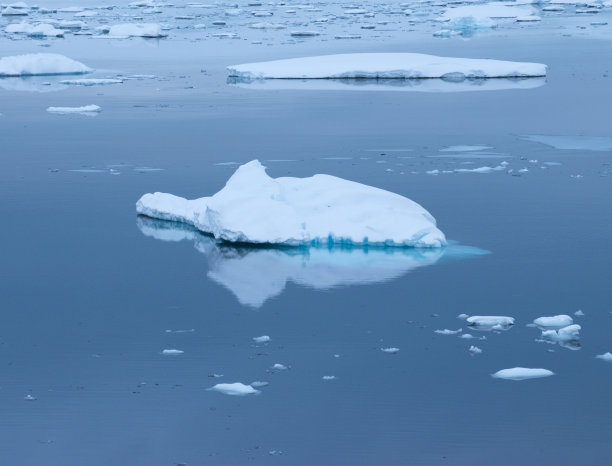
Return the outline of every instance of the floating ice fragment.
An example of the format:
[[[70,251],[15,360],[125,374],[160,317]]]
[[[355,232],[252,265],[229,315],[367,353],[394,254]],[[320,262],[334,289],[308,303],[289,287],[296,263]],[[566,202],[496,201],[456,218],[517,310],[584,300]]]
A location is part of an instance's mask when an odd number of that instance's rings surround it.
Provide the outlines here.
[[[480,354],[482,353],[482,349],[479,348],[473,345],[467,350],[473,355]]]
[[[505,316],[471,316],[466,319],[470,326],[476,329],[481,330],[506,330],[510,328],[514,323],[514,318]]]
[[[612,362],[612,353],[608,352],[606,352],[606,353],[598,355],[595,357],[603,360],[607,362]]]
[[[475,338],[474,336],[468,333],[461,334],[459,338],[466,339],[471,339]]]
[[[265,381],[255,381],[250,384],[250,385],[255,388],[260,388],[269,385],[269,382]]]
[[[27,394],[24,398],[24,400],[29,401],[36,401],[34,400],[38,399],[30,394]]]
[[[184,352],[183,350],[173,349],[164,349],[162,352],[163,355],[176,355],[183,354]]]
[[[332,380],[336,379],[336,376],[332,375],[326,375],[328,376],[323,376],[322,379],[325,380]]]
[[[400,350],[399,348],[393,347],[390,347],[386,348],[381,348],[381,351],[387,353],[391,354],[395,354],[399,352]]]
[[[237,382],[238,383],[224,383],[218,384],[208,389],[208,390],[212,391],[216,391],[227,395],[238,396],[242,396],[252,394],[256,394],[260,392],[249,385],[245,385],[241,383]]]
[[[469,316],[467,314],[463,313],[461,314],[460,314],[456,317],[462,320],[466,320]]]
[[[493,167],[485,166],[472,169],[455,169],[454,171],[458,173],[489,173],[497,171],[502,171],[506,169],[506,165],[500,165]]]
[[[94,105],[85,105],[87,106],[75,107],[48,107],[46,112],[53,113],[61,114],[84,113],[97,113],[101,112],[101,107]]]
[[[229,76],[244,79],[297,79],[348,78],[398,78],[402,79],[419,78],[444,78],[452,74],[455,78],[460,76],[464,79],[471,78],[532,77],[546,76],[546,66],[541,64],[513,62],[484,59],[451,58],[412,53],[356,53],[308,57],[228,66]]]
[[[292,31],[289,35],[296,37],[310,37],[319,36],[320,34],[319,32],[313,31]]]
[[[579,316],[583,316],[585,315],[583,311],[581,310],[579,310],[575,312],[574,315]]]
[[[581,326],[577,324],[573,324],[556,330],[553,329],[549,330],[542,330],[542,339],[560,343],[578,342],[580,336],[579,333],[581,329]]]
[[[277,363],[272,366],[273,371],[274,370],[283,371],[288,369],[288,367],[286,365],[278,363]]]
[[[189,200],[164,193],[146,194],[136,203],[137,212],[155,218],[187,223],[222,240],[236,242],[292,245],[341,243],[345,244],[426,247],[440,247],[446,244],[445,236],[436,226],[434,218],[418,204],[397,194],[328,175],[318,175],[308,178],[270,178],[259,161],[253,161],[238,168],[222,190],[211,197]]]
[[[5,28],[5,32],[10,33],[26,34],[31,37],[64,37],[64,31],[57,29],[50,24],[40,24],[32,25],[25,22],[17,23],[10,24]]]
[[[546,377],[554,375],[554,372],[546,369],[538,368],[530,368],[514,367],[516,368],[504,369],[492,374],[492,377],[510,380],[517,380],[517,381],[536,378]]]
[[[68,85],[85,86],[106,85],[115,84],[119,84],[123,83],[123,79],[113,78],[88,78],[86,79],[82,79],[64,80],[60,81],[60,84]]]
[[[534,324],[541,328],[552,329],[557,329],[568,326],[573,324],[573,320],[570,316],[566,315],[556,315],[558,316],[544,317],[540,317],[534,320]]]
[[[272,340],[271,339],[269,336],[265,335],[263,336],[255,337],[252,339],[256,342],[254,343],[266,343]]]
[[[0,77],[47,75],[80,74],[89,73],[94,70],[77,61],[71,59],[59,54],[49,53],[36,53],[16,56],[7,56],[0,59]]]
[[[459,333],[462,331],[461,327],[460,329],[454,330],[447,329],[439,330],[439,329],[434,331],[434,333],[445,335],[454,335]]]

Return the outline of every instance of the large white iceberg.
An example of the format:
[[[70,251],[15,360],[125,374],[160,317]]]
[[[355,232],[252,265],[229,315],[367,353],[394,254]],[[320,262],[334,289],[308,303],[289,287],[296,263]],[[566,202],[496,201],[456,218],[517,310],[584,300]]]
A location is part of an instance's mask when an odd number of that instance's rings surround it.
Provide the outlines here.
[[[59,54],[49,53],[34,53],[0,58],[0,77],[29,76],[42,75],[81,74],[93,72],[93,70],[82,63],[71,59]]]
[[[191,200],[165,193],[144,194],[136,204],[137,212],[150,217],[186,223],[221,240],[242,243],[296,245],[315,245],[335,243],[365,245],[424,247],[440,247],[446,245],[446,237],[437,227],[435,218],[416,202],[395,193],[328,175],[319,174],[306,178],[283,177],[274,179],[267,175],[259,161],[254,160],[238,168],[221,191],[212,196]]]
[[[299,79],[396,78],[403,79],[426,78],[447,78],[451,79],[482,78],[537,77],[546,76],[546,65],[535,63],[526,63],[484,59],[452,58],[413,53],[353,53],[299,58],[235,65],[228,67],[229,76],[244,79]]]

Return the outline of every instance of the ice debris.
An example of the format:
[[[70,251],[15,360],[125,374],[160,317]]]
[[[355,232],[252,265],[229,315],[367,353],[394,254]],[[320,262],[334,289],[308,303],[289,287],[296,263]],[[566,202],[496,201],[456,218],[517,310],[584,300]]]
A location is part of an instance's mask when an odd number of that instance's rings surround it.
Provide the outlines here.
[[[395,354],[399,352],[400,350],[399,348],[393,347],[390,347],[386,348],[381,348],[381,351],[385,353],[391,354]]]
[[[271,339],[269,336],[265,335],[264,336],[254,337],[253,339],[255,343],[266,343],[271,341]]]
[[[46,112],[53,113],[63,114],[80,113],[97,113],[101,112],[101,107],[91,104],[93,105],[89,105],[78,107],[48,107]]]
[[[183,350],[173,349],[164,349],[162,352],[163,355],[179,355],[184,353],[184,351]]]
[[[238,396],[242,396],[252,394],[256,394],[261,393],[250,385],[246,385],[239,382],[234,383],[223,383],[217,384],[207,390],[216,391],[227,395]]]
[[[559,329],[573,324],[573,320],[570,316],[566,315],[555,315],[557,316],[543,317],[536,318],[533,323],[537,326],[541,328],[548,329]]]
[[[506,330],[510,328],[514,323],[514,318],[505,316],[471,316],[466,319],[470,326],[476,329],[481,330]]]

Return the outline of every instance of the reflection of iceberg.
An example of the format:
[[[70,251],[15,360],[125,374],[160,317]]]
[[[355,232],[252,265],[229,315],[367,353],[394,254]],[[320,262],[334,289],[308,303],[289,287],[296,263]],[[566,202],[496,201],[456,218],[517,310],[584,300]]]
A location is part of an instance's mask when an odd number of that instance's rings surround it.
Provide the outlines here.
[[[319,79],[315,80],[309,79],[290,79],[285,80],[275,79],[244,80],[230,77],[227,81],[228,84],[247,89],[258,90],[301,90],[324,91],[401,91],[424,92],[445,92],[490,91],[517,89],[531,89],[543,86],[546,82],[546,78],[511,78],[451,80],[447,79]]]
[[[329,247],[316,248],[312,247],[286,248],[256,247],[237,247],[217,241],[185,224],[153,219],[143,216],[137,216],[137,224],[143,234],[164,241],[193,240],[196,248],[207,256],[209,268],[208,277],[231,291],[243,305],[260,307],[269,299],[281,294],[288,282],[321,290],[342,286],[369,284],[395,279],[416,268],[434,264],[442,260],[487,254],[483,250],[467,246],[451,245],[444,248],[389,248]]]

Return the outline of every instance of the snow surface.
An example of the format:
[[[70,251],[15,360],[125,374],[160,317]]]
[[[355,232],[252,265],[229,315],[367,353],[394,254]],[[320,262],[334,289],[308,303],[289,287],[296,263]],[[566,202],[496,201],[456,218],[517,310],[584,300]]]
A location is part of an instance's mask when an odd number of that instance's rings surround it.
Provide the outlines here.
[[[554,375],[554,372],[546,369],[538,368],[532,368],[514,367],[516,368],[504,369],[492,374],[492,377],[510,380],[517,380],[517,381],[529,379],[546,377]]]
[[[53,113],[63,114],[80,113],[97,113],[101,111],[101,107],[91,104],[93,105],[89,105],[78,107],[48,107],[46,112]]]
[[[425,247],[441,247],[446,245],[446,237],[436,226],[436,221],[423,207],[407,198],[387,191],[328,175],[317,175],[307,178],[282,177],[274,179],[268,176],[259,161],[254,160],[238,168],[221,191],[211,197],[189,200],[166,193],[144,194],[136,204],[137,212],[150,217],[186,223],[221,240],[232,242],[260,244],[304,245],[341,244]]]
[[[108,35],[118,37],[133,37],[156,38],[166,37],[168,34],[164,32],[159,24],[147,23],[126,23],[124,24],[118,24],[110,27]]]
[[[0,77],[26,76],[45,75],[78,74],[83,74],[92,72],[94,70],[79,62],[71,59],[59,54],[51,53],[36,53],[32,54],[9,56],[0,58]]]
[[[238,396],[242,396],[252,394],[256,394],[260,392],[252,387],[253,386],[243,384],[239,382],[235,383],[222,383],[218,384],[208,389],[211,391],[216,391],[227,395]]]
[[[485,59],[452,58],[413,53],[355,53],[297,58],[228,66],[229,76],[247,80],[258,79],[301,79],[392,78],[396,79],[429,78],[444,78],[461,80],[467,78],[541,77],[546,75],[546,66],[541,64],[514,62]]]
[[[558,316],[544,317],[540,317],[534,320],[534,324],[541,328],[552,329],[557,329],[568,326],[573,324],[573,318],[567,315],[556,315]]]

